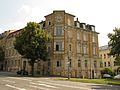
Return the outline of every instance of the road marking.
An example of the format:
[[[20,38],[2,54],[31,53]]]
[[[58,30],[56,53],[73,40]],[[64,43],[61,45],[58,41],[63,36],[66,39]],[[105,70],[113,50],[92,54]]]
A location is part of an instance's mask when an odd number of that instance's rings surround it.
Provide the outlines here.
[[[1,80],[3,81],[13,83],[15,83],[15,81],[5,80]]]
[[[59,88],[57,87],[45,84],[42,84],[30,82],[31,84],[43,86],[53,88]]]
[[[48,78],[43,78],[46,79],[50,79]]]
[[[24,78],[22,78],[10,77],[6,77],[9,78],[21,80],[32,81],[32,80],[22,77]]]
[[[19,90],[25,90],[27,89],[21,88],[14,86],[7,84],[5,86],[13,88]]]
[[[73,86],[60,84],[52,83],[40,81],[38,81],[36,82],[43,83],[53,85],[62,86],[70,88],[75,88],[79,89],[90,90],[90,88],[84,87]]]
[[[41,87],[30,85],[29,86],[31,87],[44,90],[49,90],[51,89]]]

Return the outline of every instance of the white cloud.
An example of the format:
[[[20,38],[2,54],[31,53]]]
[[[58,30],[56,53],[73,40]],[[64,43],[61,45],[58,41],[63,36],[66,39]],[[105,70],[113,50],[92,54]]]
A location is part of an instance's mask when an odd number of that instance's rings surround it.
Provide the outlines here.
[[[41,21],[40,18],[44,16],[41,16],[41,11],[39,6],[36,6],[32,7],[28,5],[22,5],[22,6],[18,11],[19,17],[20,17],[22,22],[26,23],[32,21],[36,22],[40,22]]]
[[[40,22],[41,14],[41,12],[40,7],[36,6],[32,8],[31,7],[31,11],[29,15],[29,17],[28,15],[25,19],[25,22],[35,21],[36,22]]]
[[[0,28],[0,33],[1,33],[5,32],[1,29],[3,28]]]
[[[22,6],[18,11],[19,14],[23,16],[24,15],[29,15],[31,11],[31,7],[28,5],[22,5]]]
[[[23,22],[14,22],[14,23],[10,25],[9,29],[14,30],[12,29],[18,30],[16,29],[20,29],[24,27],[25,27],[25,23]]]

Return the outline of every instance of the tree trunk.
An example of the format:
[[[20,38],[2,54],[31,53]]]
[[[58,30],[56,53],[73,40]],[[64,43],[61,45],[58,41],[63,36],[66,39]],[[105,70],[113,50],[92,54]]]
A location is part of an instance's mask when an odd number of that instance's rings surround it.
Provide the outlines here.
[[[35,62],[31,63],[31,75],[34,76],[34,63]]]

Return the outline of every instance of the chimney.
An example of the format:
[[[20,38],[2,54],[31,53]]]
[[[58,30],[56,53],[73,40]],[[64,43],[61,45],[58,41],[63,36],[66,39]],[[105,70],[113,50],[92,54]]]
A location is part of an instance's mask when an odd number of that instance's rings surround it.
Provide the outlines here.
[[[76,21],[78,21],[78,18],[76,18]]]

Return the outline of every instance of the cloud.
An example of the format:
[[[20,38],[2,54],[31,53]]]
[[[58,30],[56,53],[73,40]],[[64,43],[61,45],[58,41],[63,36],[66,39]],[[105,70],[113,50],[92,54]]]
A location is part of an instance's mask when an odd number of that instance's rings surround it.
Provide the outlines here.
[[[0,33],[3,33],[3,31],[1,27],[0,29]]]
[[[20,22],[15,22],[10,25],[9,29],[11,30],[15,30],[20,29],[24,27],[25,27],[25,23],[23,22],[22,22],[18,21]]]
[[[36,22],[40,22],[41,20],[40,21],[41,16],[42,16],[40,11],[41,11],[39,6],[36,6],[32,7],[28,5],[22,5],[20,9],[18,11],[19,16],[21,21],[25,23],[32,21]]]
[[[30,14],[31,10],[31,7],[28,5],[22,5],[22,6],[19,10],[18,8],[18,13],[23,16],[24,14],[25,16]]]
[[[41,12],[39,11],[41,11],[39,7],[38,6],[34,6],[36,7],[31,8],[31,13],[25,18],[25,22],[29,22],[32,21],[36,22],[40,22],[41,14]]]

